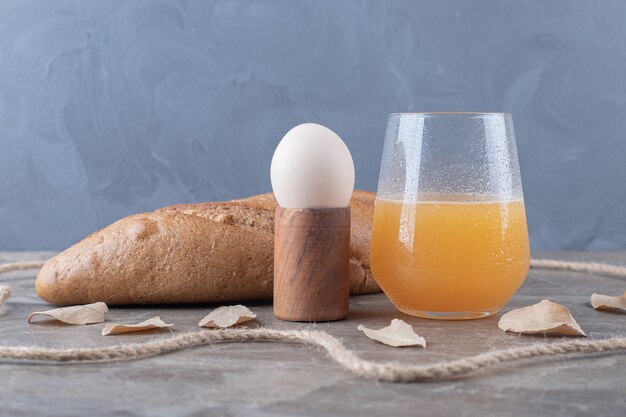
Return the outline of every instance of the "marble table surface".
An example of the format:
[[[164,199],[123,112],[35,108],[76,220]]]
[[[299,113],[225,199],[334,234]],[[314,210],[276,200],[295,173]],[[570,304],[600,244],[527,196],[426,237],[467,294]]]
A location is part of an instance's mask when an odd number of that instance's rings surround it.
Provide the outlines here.
[[[89,416],[112,415],[135,416],[331,416],[427,415],[432,416],[626,416],[626,354],[606,354],[542,359],[539,363],[500,367],[465,378],[433,383],[394,384],[361,379],[341,369],[317,348],[293,344],[247,342],[243,343],[219,343],[132,362],[65,364],[28,364],[0,359],[0,416]],[[319,323],[314,327],[335,335],[365,359],[423,364],[480,353],[495,349],[539,343],[551,343],[561,339],[503,333],[496,327],[499,315],[486,319],[463,322],[430,321],[406,316],[398,312],[382,294],[352,297],[349,319],[333,323]],[[157,315],[176,326],[165,332],[103,337],[100,333],[104,325],[68,326],[49,323],[27,324],[26,318],[30,312],[48,308],[36,295],[33,287],[36,270],[0,274],[0,282],[11,286],[14,294],[0,310],[0,345],[53,347],[92,347],[151,340],[198,329],[197,322],[215,306],[208,305],[111,308],[107,317],[110,322],[135,322]],[[523,286],[503,311],[536,303],[545,297],[567,306],[591,340],[626,334],[626,314],[593,311],[588,302],[592,292],[618,295],[626,289],[626,279],[597,276],[580,273],[532,270]],[[386,326],[392,318],[403,318],[428,340],[428,348],[391,348],[369,340],[357,328],[358,323],[375,328]],[[626,252],[598,253],[535,253],[535,257],[602,261],[626,265]],[[247,303],[259,316],[253,325],[284,329],[306,328],[310,325],[288,323],[274,320],[269,303]],[[0,253],[0,262],[45,259],[53,254],[41,252]]]

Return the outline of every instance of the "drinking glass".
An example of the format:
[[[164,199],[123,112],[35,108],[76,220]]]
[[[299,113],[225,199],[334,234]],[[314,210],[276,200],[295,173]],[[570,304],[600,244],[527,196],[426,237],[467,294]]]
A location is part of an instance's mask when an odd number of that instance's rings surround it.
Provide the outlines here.
[[[526,218],[512,118],[508,113],[399,113],[389,115],[382,158],[371,241],[371,268],[377,282],[396,307],[405,314],[432,319],[469,319],[486,317],[495,313],[508,301],[523,282],[528,272],[530,257]]]

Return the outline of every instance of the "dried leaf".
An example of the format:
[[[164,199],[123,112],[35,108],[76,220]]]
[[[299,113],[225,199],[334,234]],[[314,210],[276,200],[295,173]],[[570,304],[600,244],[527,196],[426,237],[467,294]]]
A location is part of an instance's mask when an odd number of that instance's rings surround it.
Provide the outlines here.
[[[602,295],[594,293],[591,297],[591,304],[594,309],[601,310],[617,310],[626,311],[626,291],[622,296],[612,296]]]
[[[393,319],[390,325],[379,330],[375,330],[367,328],[361,324],[356,329],[363,331],[365,335],[384,344],[395,347],[409,346],[413,346],[417,345],[426,348],[426,342],[424,338],[416,334],[413,329],[412,326],[399,319]]]
[[[29,315],[28,322],[31,323],[32,319],[37,316],[43,315],[62,322],[64,323],[78,325],[98,323],[105,321],[105,314],[108,310],[107,305],[103,302],[97,302],[97,303],[60,308],[41,312],[34,312]]]
[[[513,310],[503,315],[499,321],[498,326],[501,330],[523,334],[556,334],[576,336],[586,336],[567,308],[563,306],[545,299],[534,305]]]
[[[226,306],[220,307],[214,310],[199,322],[199,326],[210,328],[226,328],[254,319],[257,315],[243,305],[236,305],[234,306]]]
[[[102,332],[102,335],[114,335],[126,333],[133,332],[148,330],[152,329],[167,328],[175,325],[173,324],[167,324],[161,320],[159,316],[157,316],[136,324],[128,324],[110,323],[105,326]]]
[[[11,290],[9,286],[5,285],[0,285],[0,304],[4,303],[10,296],[11,294]]]

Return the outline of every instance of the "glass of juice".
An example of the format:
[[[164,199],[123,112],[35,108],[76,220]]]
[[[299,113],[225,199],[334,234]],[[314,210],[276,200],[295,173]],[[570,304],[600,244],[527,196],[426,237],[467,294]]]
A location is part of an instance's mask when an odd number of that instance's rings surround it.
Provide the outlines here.
[[[396,307],[405,314],[432,319],[472,319],[490,316],[503,307],[523,282],[528,272],[530,258],[528,233],[512,118],[507,113],[398,113],[389,115],[384,144],[371,241],[371,267],[376,281]]]

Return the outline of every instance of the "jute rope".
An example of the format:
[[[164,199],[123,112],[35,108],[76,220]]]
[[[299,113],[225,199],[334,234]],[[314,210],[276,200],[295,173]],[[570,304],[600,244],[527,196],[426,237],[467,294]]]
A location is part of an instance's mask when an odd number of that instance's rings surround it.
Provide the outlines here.
[[[346,348],[338,339],[323,331],[305,330],[278,330],[265,328],[247,329],[204,330],[141,343],[126,344],[97,348],[54,349],[24,346],[20,347],[0,346],[0,358],[16,360],[60,362],[105,362],[134,360],[218,342],[269,341],[296,343],[318,346],[326,351],[330,358],[343,368],[361,377],[393,382],[416,382],[435,381],[464,376],[491,368],[501,364],[508,364],[522,360],[557,355],[580,353],[594,353],[626,350],[626,337],[618,337],[602,340],[575,340],[550,343],[532,344],[527,346],[497,350],[463,358],[424,365],[403,364],[395,362],[374,362],[360,358],[354,351]],[[570,270],[626,277],[626,268],[595,263],[556,261],[550,260],[533,260],[531,266],[535,268]],[[39,267],[42,263],[13,263],[8,269],[6,265],[0,265],[0,272]]]
[[[100,348],[54,349],[31,347],[0,347],[0,358],[27,360],[63,362],[74,361],[91,361],[106,362],[139,359],[217,342],[270,341],[298,343],[318,346],[324,349],[333,360],[345,369],[361,377],[393,382],[406,382],[433,381],[459,377],[503,363],[508,363],[524,359],[562,354],[606,352],[626,349],[626,337],[593,341],[577,340],[545,344],[533,344],[528,346],[498,350],[464,358],[425,365],[414,365],[391,362],[374,362],[360,358],[351,350],[346,348],[338,339],[323,331],[301,330],[280,330],[260,328],[258,329],[235,329],[198,331],[142,343],[117,345]]]
[[[532,269],[561,270],[565,270],[617,277],[626,277],[626,267],[602,263],[592,262],[585,262],[567,261],[547,259],[532,259],[530,265]]]
[[[16,262],[0,264],[0,273],[14,271],[18,270],[37,269],[41,268],[44,265],[45,261],[26,261],[22,262]]]

